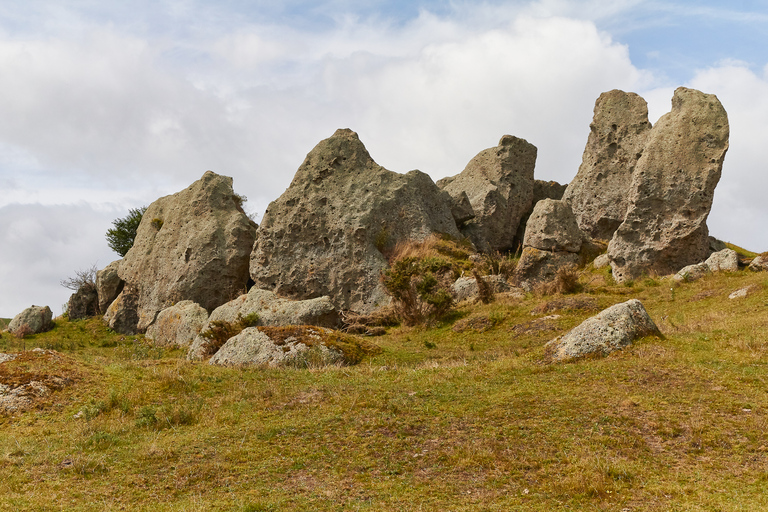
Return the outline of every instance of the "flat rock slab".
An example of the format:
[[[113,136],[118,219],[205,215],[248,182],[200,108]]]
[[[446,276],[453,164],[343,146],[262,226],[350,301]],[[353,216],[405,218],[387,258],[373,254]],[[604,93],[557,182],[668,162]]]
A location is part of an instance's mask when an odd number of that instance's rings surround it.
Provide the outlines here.
[[[622,349],[631,344],[634,340],[651,335],[661,336],[660,331],[648,314],[640,301],[633,299],[623,303],[617,304],[586,320],[581,324],[567,333],[550,341],[546,346],[549,359],[553,362],[560,362],[592,355],[606,355],[611,352]]]

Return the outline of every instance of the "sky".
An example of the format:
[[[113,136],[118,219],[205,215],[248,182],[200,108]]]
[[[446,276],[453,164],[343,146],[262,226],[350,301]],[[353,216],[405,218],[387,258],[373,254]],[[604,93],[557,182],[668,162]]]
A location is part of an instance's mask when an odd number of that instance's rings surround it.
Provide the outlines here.
[[[235,191],[247,197],[246,210],[258,216],[285,190],[308,151],[339,128],[355,129],[377,163],[395,172],[424,171],[435,180],[459,173],[479,151],[496,145],[503,134],[519,136],[538,147],[536,178],[567,183],[576,175],[589,131],[595,99],[612,88],[635,92],[647,99],[652,124],[669,109],[674,89],[681,85],[717,95],[729,114],[730,145],[708,223],[712,235],[756,251],[768,251],[768,171],[768,53],[768,1],[585,0],[391,1],[337,0],[136,0],[129,2],[110,0],[0,0],[0,317],[10,318],[30,305],[48,305],[59,315],[71,292],[59,282],[91,266],[102,268],[120,257],[108,248],[104,235],[114,221],[135,208],[186,188],[208,169],[234,178]]]

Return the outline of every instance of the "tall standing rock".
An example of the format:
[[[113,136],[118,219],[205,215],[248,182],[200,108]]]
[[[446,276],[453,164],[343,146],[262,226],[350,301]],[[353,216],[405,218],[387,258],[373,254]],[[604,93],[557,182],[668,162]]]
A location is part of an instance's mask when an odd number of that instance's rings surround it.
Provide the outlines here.
[[[628,207],[628,192],[634,171],[643,152],[651,127],[648,117],[647,104],[643,98],[634,93],[614,90],[601,94],[595,104],[593,121],[590,125],[590,132],[578,172],[565,191],[563,198],[571,207],[581,230],[593,238],[608,241],[624,220]]]
[[[412,171],[404,175],[389,171],[375,163],[356,133],[348,129],[339,129],[331,137],[322,141],[308,154],[289,187],[281,197],[271,203],[265,213],[251,257],[250,272],[256,286],[293,299],[306,299],[329,295],[336,308],[367,312],[389,301],[380,282],[380,273],[388,265],[383,253],[400,241],[421,240],[438,232],[460,238],[448,201],[428,175],[418,171]]]
[[[636,278],[646,271],[663,275],[674,273],[683,267],[706,259],[710,252],[706,221],[712,205],[714,190],[720,178],[723,163],[728,146],[729,130],[727,114],[716,96],[681,87],[676,90],[672,102],[672,110],[661,118],[650,133],[642,156],[636,166],[628,195],[629,207],[624,221],[613,236],[608,248],[614,278],[620,282]]]
[[[178,193],[160,198],[148,207],[139,226],[133,246],[119,265],[119,277],[136,292],[137,298],[138,331],[143,332],[155,319],[157,313],[176,302],[190,299],[209,311],[244,292],[247,286],[249,258],[258,228],[242,210],[242,198],[234,193],[231,178],[208,171],[188,188]]]
[[[534,171],[538,148],[524,140],[510,135],[503,135],[497,147],[486,149],[473,158],[460,174],[438,181],[438,185],[456,199],[466,192],[476,217],[467,223],[463,231],[472,241],[477,249],[484,252],[513,249],[516,232],[522,219],[532,208],[534,184]]]

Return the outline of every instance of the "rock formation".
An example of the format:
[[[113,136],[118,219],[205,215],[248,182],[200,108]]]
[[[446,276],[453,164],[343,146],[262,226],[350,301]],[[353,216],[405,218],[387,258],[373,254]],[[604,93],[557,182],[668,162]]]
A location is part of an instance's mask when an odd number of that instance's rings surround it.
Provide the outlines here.
[[[389,251],[399,242],[410,240],[425,240],[430,234],[443,233],[456,238],[461,237],[445,197],[427,174],[414,170],[404,175],[389,171],[375,163],[355,132],[342,128],[313,149],[298,170],[290,186],[280,198],[270,204],[264,216],[250,261],[250,274],[257,287],[273,291],[279,295],[295,299],[329,296],[337,308],[367,313],[389,301],[380,282],[381,271],[388,265],[383,252]]]
[[[636,339],[652,335],[661,336],[657,327],[648,314],[640,301],[633,299],[623,303],[617,304],[586,320],[581,324],[567,333],[549,342],[545,347],[552,362],[559,362],[594,354],[606,355],[613,351],[621,349],[631,344]]]
[[[754,258],[747,268],[751,271],[768,271],[768,253],[763,253]]]
[[[156,346],[176,346],[184,348],[189,347],[200,332],[208,319],[208,314],[206,310],[191,300],[183,301],[163,310],[159,313],[155,322],[147,329],[145,337],[153,341]]]
[[[110,304],[103,318],[108,327],[117,332],[130,335],[138,334],[138,327],[139,319],[138,312],[139,296],[137,290],[132,286],[126,286],[117,297]]]
[[[537,203],[528,221],[524,238],[523,250],[514,275],[515,284],[529,291],[537,285],[554,279],[559,268],[579,265],[582,259],[579,254],[583,244],[583,236],[569,207],[565,202],[549,199],[545,199]]]
[[[680,282],[689,282],[697,280],[710,273],[717,272],[734,272],[738,270],[739,266],[738,254],[730,248],[726,248],[722,250],[711,254],[705,262],[684,267],[673,276],[674,280]]]
[[[138,296],[136,330],[141,333],[155,320],[157,313],[174,303],[183,300],[192,300],[208,310],[212,310],[246,290],[248,279],[248,262],[258,227],[246,216],[241,206],[242,198],[234,193],[231,178],[208,171],[203,177],[181,192],[158,199],[148,207],[139,226],[133,246],[119,265],[118,273],[120,278],[133,288]]]
[[[96,273],[96,287],[99,303],[99,311],[103,314],[106,312],[110,304],[115,300],[122,290],[125,283],[119,278],[118,271],[121,260],[116,260],[103,269]]]
[[[70,320],[80,319],[98,315],[100,313],[98,296],[96,286],[92,283],[85,283],[73,294],[70,297],[67,304],[67,313]]]
[[[646,101],[636,94],[613,90],[600,95],[595,105],[593,121],[590,125],[590,132],[578,172],[565,191],[563,198],[571,207],[581,230],[593,238],[608,241],[624,219],[628,208],[628,191],[635,168],[642,153],[651,127]]]
[[[714,190],[719,180],[723,162],[728,146],[729,129],[727,115],[717,98],[692,89],[678,88],[673,97],[671,111],[663,116],[650,132],[643,153],[636,165],[628,195],[628,209],[624,220],[614,235],[608,248],[614,278],[619,282],[634,279],[647,272],[662,275],[671,274],[688,265],[704,260],[710,254],[706,220],[711,208]]]
[[[537,148],[525,140],[505,134],[501,139],[497,147],[486,149],[473,158],[462,172],[455,176],[439,180],[436,184],[456,199],[466,192],[475,215],[461,231],[472,240],[478,250],[485,252],[514,249],[514,239],[521,220],[532,207],[534,182],[533,176],[537,153]]]
[[[279,297],[270,291],[259,289],[254,287],[249,292],[215,309],[202,327],[201,332],[207,331],[214,322],[238,323],[242,318],[258,316],[257,325],[264,326],[309,325],[327,327],[337,327],[339,323],[339,316],[329,297],[325,296],[301,301],[296,301]],[[203,357],[208,341],[199,334],[194,340],[188,352],[188,359],[197,360]]]
[[[548,199],[561,200],[567,187],[567,186],[554,181],[534,180],[533,195],[532,203],[530,209],[525,213],[521,219],[516,232],[513,245],[515,251],[522,247],[528,220],[538,202],[544,199]]]
[[[33,305],[15,316],[8,325],[7,330],[14,334],[36,334],[50,330],[53,326],[51,309],[47,306],[42,307]]]

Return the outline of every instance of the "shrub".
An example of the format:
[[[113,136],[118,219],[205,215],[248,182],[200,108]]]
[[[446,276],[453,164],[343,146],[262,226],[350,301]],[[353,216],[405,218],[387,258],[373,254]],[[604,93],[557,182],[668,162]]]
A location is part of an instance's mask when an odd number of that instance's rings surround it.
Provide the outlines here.
[[[470,266],[469,257],[470,252],[459,244],[449,240],[432,237],[421,243],[411,242],[396,246],[390,268],[382,273],[382,282],[386,291],[393,299],[396,315],[406,325],[431,324],[445,316],[451,309],[455,302],[449,288],[463,269]]]
[[[143,207],[129,210],[129,214],[124,218],[119,218],[113,221],[114,228],[107,230],[106,237],[109,247],[122,257],[126,255],[128,251],[133,245],[137,230],[147,207]]]
[[[83,287],[88,287],[96,289],[96,280],[97,268],[94,263],[92,266],[84,270],[77,270],[74,277],[69,277],[60,281],[61,286],[77,292]]]
[[[507,279],[513,275],[519,258],[512,254],[504,254],[498,251],[480,255],[475,265],[478,272],[484,275],[500,275]]]
[[[549,295],[558,293],[563,294],[575,293],[581,290],[581,286],[578,282],[579,274],[576,266],[569,265],[559,268],[556,273],[555,277],[552,281],[539,285],[536,290],[540,295]]]
[[[237,335],[246,328],[256,326],[259,321],[258,313],[250,313],[245,316],[240,316],[236,322],[231,322],[223,320],[216,320],[209,322],[208,328],[199,335],[209,341],[205,345],[203,353],[204,357],[209,357],[213,355],[231,338]]]
[[[492,288],[483,278],[478,272],[477,270],[473,269],[472,272],[474,278],[475,278],[478,288],[478,296],[483,304],[489,304],[495,300],[495,296]]]

